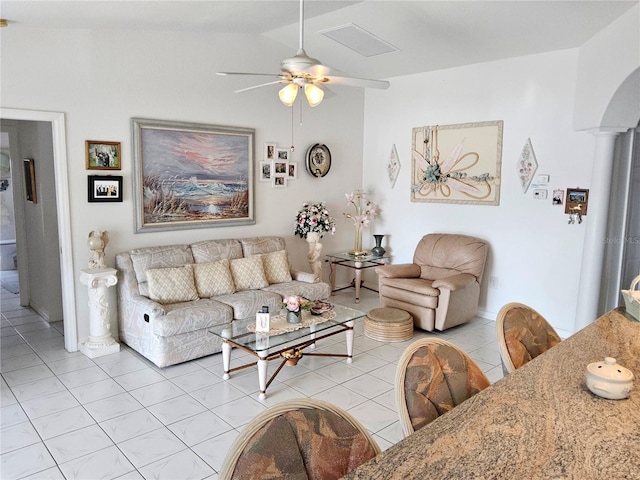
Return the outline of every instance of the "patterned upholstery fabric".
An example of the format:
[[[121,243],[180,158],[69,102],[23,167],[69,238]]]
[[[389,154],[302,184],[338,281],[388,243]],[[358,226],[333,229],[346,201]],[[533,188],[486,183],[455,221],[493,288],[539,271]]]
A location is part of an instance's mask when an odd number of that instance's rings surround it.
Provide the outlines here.
[[[233,317],[233,312],[230,306],[215,300],[205,298],[196,301],[176,303],[165,305],[165,315],[161,319],[154,319],[150,321],[153,334],[162,337],[169,337],[195,331],[205,331],[209,328],[216,325],[230,322]]]
[[[283,237],[274,237],[270,236],[268,237],[258,237],[241,239],[239,240],[242,246],[243,257],[248,257],[253,255],[271,253],[281,250],[285,250],[286,246]]]
[[[165,304],[194,301],[199,299],[194,280],[193,272],[191,266],[182,266],[184,267],[148,269],[146,273],[148,281],[149,297],[158,303]]]
[[[406,368],[403,386],[406,406],[414,431],[421,428],[477,393],[488,387],[490,383],[484,374],[468,356],[456,348],[443,342],[430,344],[421,346],[411,355]]]
[[[130,254],[137,280],[140,283],[147,281],[146,272],[150,269],[158,268],[177,267],[187,264],[195,263],[189,246],[185,245],[172,245],[174,246],[152,247],[131,250]]]
[[[542,316],[533,310],[524,306],[510,308],[505,314],[503,327],[505,343],[511,360],[515,368],[519,368],[562,341],[555,331]]]
[[[329,299],[330,293],[330,286],[326,283],[322,282],[314,283],[315,277],[311,277],[308,282],[298,281],[294,281],[275,284],[271,284],[262,290],[279,294],[282,298],[293,295],[299,295],[312,301]]]
[[[210,263],[225,259],[243,258],[241,242],[235,239],[222,239],[220,240],[208,240],[194,243],[191,246],[195,263]]]
[[[240,480],[264,478],[279,479],[310,479],[327,480],[338,479],[375,456],[378,453],[365,436],[347,420],[333,412],[316,409],[306,408],[286,412],[268,421],[250,440],[243,450],[237,462],[231,478]]]
[[[230,267],[236,289],[238,291],[258,289],[268,286],[268,282],[265,275],[262,260],[258,254],[254,256],[230,260]]]
[[[216,301],[223,303],[229,306],[233,309],[233,318],[242,319],[255,315],[260,310],[262,306],[268,306],[270,312],[278,312],[281,307],[282,297],[275,293],[269,292],[263,289],[238,291],[232,294],[214,297]]]
[[[262,257],[265,274],[269,284],[274,284],[288,282],[292,280],[287,253],[284,249],[278,251],[261,255]]]
[[[233,278],[230,269],[230,263],[228,259],[224,259],[216,262],[197,264],[193,265],[195,284],[200,298],[208,298],[220,295],[231,294],[235,292],[235,287]]]

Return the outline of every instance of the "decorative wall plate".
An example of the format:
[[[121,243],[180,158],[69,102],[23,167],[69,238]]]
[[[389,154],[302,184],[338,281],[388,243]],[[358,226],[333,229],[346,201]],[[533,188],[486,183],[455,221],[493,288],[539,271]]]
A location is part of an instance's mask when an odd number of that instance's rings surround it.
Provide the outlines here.
[[[331,154],[327,146],[324,144],[317,143],[309,147],[306,154],[306,160],[305,164],[308,172],[313,176],[318,178],[323,177],[327,174],[331,166]]]

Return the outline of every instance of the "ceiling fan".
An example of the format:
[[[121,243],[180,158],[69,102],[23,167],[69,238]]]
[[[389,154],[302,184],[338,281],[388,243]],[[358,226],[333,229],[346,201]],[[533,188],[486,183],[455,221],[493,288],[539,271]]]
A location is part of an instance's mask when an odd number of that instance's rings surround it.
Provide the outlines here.
[[[304,88],[306,98],[311,107],[319,105],[324,97],[324,92],[320,85],[330,84],[369,88],[387,89],[390,85],[388,81],[331,75],[331,69],[316,59],[308,56],[304,49],[304,0],[300,0],[299,48],[295,56],[283,60],[280,65],[281,73],[276,74],[234,72],[217,72],[218,75],[266,76],[279,78],[273,81],[238,90],[234,93],[239,93],[274,84],[287,84],[279,92],[280,101],[287,106],[292,106],[300,89]]]

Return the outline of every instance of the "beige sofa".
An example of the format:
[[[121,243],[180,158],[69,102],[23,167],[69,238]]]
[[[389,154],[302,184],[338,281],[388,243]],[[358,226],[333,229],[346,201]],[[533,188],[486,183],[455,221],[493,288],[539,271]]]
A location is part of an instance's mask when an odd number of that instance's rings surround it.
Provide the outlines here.
[[[264,305],[272,312],[280,311],[282,297],[298,293],[311,300],[326,300],[331,291],[328,284],[321,282],[311,273],[295,271],[291,269],[283,237],[256,237],[252,238],[202,241],[192,244],[146,247],[116,254],[119,339],[160,367],[167,366],[219,352],[221,348],[221,340],[207,331],[211,326],[253,316]]]
[[[379,291],[381,306],[398,308],[409,312],[413,317],[415,326],[426,331],[443,330],[463,323],[474,317],[477,313],[481,284],[489,245],[479,238],[456,234],[427,234],[420,240],[415,250],[412,263],[380,266],[374,269],[379,276]]]

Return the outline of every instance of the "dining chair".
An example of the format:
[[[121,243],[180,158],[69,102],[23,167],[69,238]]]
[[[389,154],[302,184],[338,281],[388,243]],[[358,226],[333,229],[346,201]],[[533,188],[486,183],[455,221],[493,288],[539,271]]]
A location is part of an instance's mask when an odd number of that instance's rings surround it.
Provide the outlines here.
[[[380,453],[379,447],[364,427],[353,417],[345,411],[327,402],[313,399],[295,399],[282,402],[258,414],[243,430],[230,448],[222,466],[219,476],[220,480],[237,479],[272,479],[303,478],[323,480],[340,478]]]
[[[396,403],[403,432],[406,437],[421,428],[489,386],[490,382],[480,368],[465,352],[455,345],[444,340],[433,338],[424,338],[416,341],[407,347],[399,360],[396,371],[395,384]]]
[[[553,328],[542,315],[532,308],[522,303],[512,302],[503,306],[499,312],[496,321],[496,332],[500,350],[504,373],[508,374],[519,368],[562,341]]]

